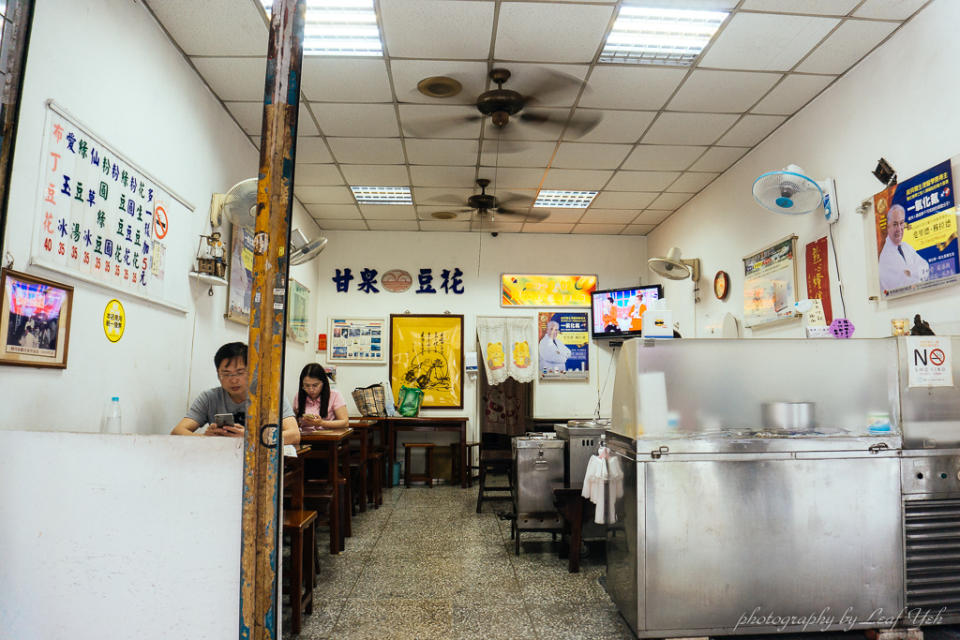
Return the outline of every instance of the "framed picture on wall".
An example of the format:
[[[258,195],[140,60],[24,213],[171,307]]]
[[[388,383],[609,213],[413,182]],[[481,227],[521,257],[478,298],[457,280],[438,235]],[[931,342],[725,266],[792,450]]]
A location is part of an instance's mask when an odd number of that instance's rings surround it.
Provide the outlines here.
[[[339,318],[335,317],[330,319],[327,343],[327,362],[376,363],[381,363],[385,361],[386,339],[385,320],[381,318]]]
[[[796,246],[797,236],[791,235],[743,258],[744,268],[744,327],[755,327],[793,319],[799,317],[795,309],[797,290]]]
[[[401,386],[416,387],[424,391],[421,408],[463,408],[463,315],[390,315],[390,381],[395,403],[398,403],[398,396]]]
[[[0,364],[20,365],[37,367],[66,368],[72,310],[73,287],[4,268],[0,273],[2,284],[2,308],[0,312]]]
[[[595,275],[546,275],[524,274],[501,274],[501,307],[514,307],[518,306],[535,307],[591,307],[591,293],[597,289],[599,278]]]
[[[251,297],[253,282],[253,230],[237,225],[232,225],[230,248],[228,289],[228,306],[225,318],[243,324],[249,325],[251,305]]]
[[[305,344],[309,341],[308,325],[309,319],[309,298],[310,290],[291,277],[288,284],[289,305],[287,315],[288,336],[294,341]]]

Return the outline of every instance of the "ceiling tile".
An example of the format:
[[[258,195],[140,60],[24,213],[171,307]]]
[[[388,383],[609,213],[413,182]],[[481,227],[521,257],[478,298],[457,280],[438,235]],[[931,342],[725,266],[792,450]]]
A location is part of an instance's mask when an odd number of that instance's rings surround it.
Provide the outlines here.
[[[403,150],[399,139],[375,138],[327,138],[328,143],[337,161],[341,163],[364,164],[404,164]]]
[[[343,178],[335,165],[329,164],[314,164],[302,162],[298,159],[296,164],[295,177],[295,184],[307,186],[334,185],[338,185],[343,184]]]
[[[354,186],[409,186],[410,182],[405,165],[342,165],[341,169],[348,184]]]
[[[303,204],[312,217],[319,219],[360,219],[361,215],[357,205],[318,204]]]
[[[322,230],[368,230],[367,223],[363,220],[340,220],[318,219],[316,221]]]
[[[835,79],[834,76],[790,74],[752,109],[752,113],[791,115],[803,106],[826,87]]]
[[[518,2],[500,4],[494,56],[498,60],[532,61],[537,62],[577,62],[586,63],[592,61],[602,41],[613,11],[613,6],[591,6],[567,4]]]
[[[414,206],[410,205],[360,205],[361,212],[364,218],[371,220],[383,219],[392,220],[402,219],[407,220],[416,220],[416,210]]]
[[[339,137],[398,137],[400,133],[393,105],[379,104],[355,104],[343,103],[333,104],[311,103],[311,108],[324,135]]]
[[[438,221],[419,221],[420,229],[424,231],[447,232],[469,232],[471,225],[469,221],[460,221],[454,220]]]
[[[853,15],[860,18],[867,18],[897,20],[905,20],[924,5],[927,0],[866,0],[854,13]]]
[[[788,71],[839,23],[839,19],[832,18],[774,14],[748,13],[737,13],[732,18],[700,62],[700,66],[723,69],[766,70]]]
[[[671,210],[662,210],[648,209],[639,214],[634,221],[634,224],[643,224],[654,225],[658,224],[668,217],[673,213]]]
[[[610,192],[604,191],[597,196],[591,205],[598,208],[619,209],[628,209],[639,210],[648,207],[658,195],[657,193],[633,192]]]
[[[392,95],[385,61],[380,58],[366,58],[362,59],[319,56],[309,56],[303,58],[302,69],[302,82],[304,94],[310,102],[392,102]],[[260,84],[264,84],[261,76]]]
[[[150,0],[148,4],[152,12],[177,44],[188,56],[202,55],[225,56],[262,56],[268,45],[268,29],[258,4],[252,2],[238,3],[234,0],[206,0],[200,3],[193,0]],[[261,71],[261,91],[263,83],[264,67]],[[231,16],[228,21],[223,18],[227,15]]]
[[[475,107],[463,105],[428,105],[400,104],[399,109],[401,126],[405,135],[417,138],[478,138],[481,131],[481,119],[475,117],[480,115]]]
[[[603,188],[614,172],[609,170],[585,170],[552,168],[548,173],[542,187],[548,189],[571,190],[599,190]]]
[[[419,226],[416,220],[368,220],[367,223],[371,230],[380,231],[419,231]]]
[[[611,181],[604,188],[609,191],[639,191],[658,192],[664,190],[681,174],[678,172],[644,171],[621,171],[617,172]]]
[[[844,16],[860,2],[860,0],[745,0],[741,6],[741,10],[752,10],[779,13],[814,14],[836,16]]]
[[[689,168],[693,171],[712,171],[723,172],[731,166],[745,154],[749,149],[745,148],[729,147],[714,147],[705,152],[701,158]]]
[[[624,235],[647,235],[656,225],[646,224],[641,225],[637,224],[630,224],[621,233]]]
[[[476,173],[475,166],[418,166],[410,166],[410,171],[413,186],[442,187],[455,187],[466,188],[473,185]]]
[[[707,148],[702,146],[687,146],[653,145],[642,144],[636,146],[623,164],[621,169],[636,170],[683,170],[690,166]]]
[[[597,65],[589,79],[587,88],[578,105],[584,107],[643,110],[648,109],[660,109],[686,75],[686,69],[666,69],[617,64],[619,65]]]
[[[355,201],[349,188],[342,186],[303,186],[297,185],[294,189],[295,196],[304,204],[353,204]]]
[[[556,146],[553,142],[529,142],[522,145],[510,146],[500,145],[499,158],[497,154],[497,144],[495,140],[485,140],[483,144],[483,152],[481,158],[481,164],[489,166],[510,167],[547,167]]]
[[[542,222],[534,223],[528,222],[523,227],[522,231],[525,233],[540,233],[563,234],[569,234],[575,224],[569,223],[564,224],[560,223]]]
[[[487,80],[487,63],[481,62],[423,60],[391,60],[390,72],[393,78],[397,98],[400,102],[449,105],[454,104],[474,104],[478,96],[485,91]],[[462,84],[462,90],[458,95],[446,98],[434,98],[421,94],[417,89],[417,84],[425,78],[435,76],[450,76]]]
[[[583,223],[599,224],[603,223],[608,224],[618,224],[623,225],[631,222],[638,214],[638,210],[601,209],[597,209],[590,207],[579,221]]]
[[[258,136],[262,130],[263,102],[225,102],[225,105],[246,133]],[[297,130],[298,136],[318,136],[319,132],[310,115],[305,104],[301,104],[299,110],[298,126]]]
[[[552,166],[560,168],[599,169],[616,169],[631,150],[631,145],[621,145],[593,143],[561,142]]]
[[[718,176],[720,173],[711,173],[703,172],[699,173],[693,172],[685,172],[674,182],[667,188],[667,192],[674,192],[697,193]]]
[[[503,66],[511,72],[511,76],[503,87],[518,92],[526,98],[532,107],[569,107],[573,105],[579,93],[589,67],[585,65],[559,65],[512,62],[501,65],[498,63],[494,66]]]
[[[728,114],[707,114],[673,113],[661,113],[642,139],[645,144],[686,145],[701,145],[713,143],[737,120],[737,116]]]
[[[491,222],[488,218],[481,218],[475,217],[471,223],[471,231],[493,231],[509,233],[517,233],[521,231],[523,226],[523,222],[504,222],[498,219]]]
[[[576,225],[572,233],[577,234],[611,235],[618,235],[624,228],[624,224],[581,224]]]
[[[577,222],[585,213],[585,209],[547,209],[548,215],[543,222],[557,224],[572,224]],[[537,208],[537,212],[541,212],[545,211],[541,208]]]
[[[742,112],[747,110],[763,96],[782,76],[774,73],[758,73],[731,71],[694,70],[670,102],[668,109],[680,111],[716,112]]]
[[[654,209],[672,210],[679,207],[690,199],[695,194],[687,193],[663,193],[650,204],[650,207]]]
[[[444,0],[381,0],[379,4],[383,38],[390,57],[474,59],[486,59],[489,53],[494,13],[494,2],[473,2],[467,3]]]
[[[264,97],[264,82],[266,66],[266,58],[232,58],[228,57],[212,58],[202,58],[190,58],[200,74],[210,86],[214,93],[223,101],[262,101]]]
[[[797,67],[798,71],[813,73],[843,73],[878,44],[898,26],[894,23],[863,20],[847,20],[822,44]]]
[[[405,139],[405,146],[410,164],[452,166],[461,166],[476,165],[479,143],[475,140],[443,140]]]
[[[495,191],[497,187],[506,188],[537,189],[544,177],[545,169],[541,168],[513,168],[482,166],[479,172],[479,177],[485,177],[491,180],[491,186]]]
[[[785,116],[761,115],[744,115],[717,143],[721,145],[736,146],[754,146],[775,129],[785,120]]]
[[[310,163],[329,163],[333,162],[333,158],[328,149],[323,139],[319,137],[302,137],[298,136],[297,143],[297,162]],[[260,144],[256,141],[257,147]]]
[[[657,113],[649,111],[617,111],[611,110],[577,109],[574,114],[574,118],[590,118],[601,117],[600,122],[589,132],[578,137],[572,135],[568,132],[564,136],[565,140],[575,139],[580,142],[635,143],[653,120]]]
[[[413,190],[413,197],[414,201],[418,206],[425,205],[448,206],[454,208],[462,208],[466,207],[468,198],[475,193],[480,193],[478,188],[465,189],[447,188],[423,187],[415,187]]]

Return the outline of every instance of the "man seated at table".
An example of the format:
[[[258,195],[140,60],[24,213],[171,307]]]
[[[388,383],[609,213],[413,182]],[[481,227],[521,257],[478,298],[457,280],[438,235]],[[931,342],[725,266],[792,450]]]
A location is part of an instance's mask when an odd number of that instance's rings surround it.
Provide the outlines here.
[[[214,359],[220,386],[205,390],[195,399],[186,415],[171,431],[171,435],[195,435],[243,437],[247,410],[249,406],[247,366],[248,346],[240,341],[224,344],[216,353]],[[287,400],[282,398],[282,444],[297,444],[300,440],[300,433],[294,413]],[[214,417],[219,414],[231,414],[233,418],[232,423],[218,426]],[[208,426],[203,434],[196,433],[198,429],[204,425]]]

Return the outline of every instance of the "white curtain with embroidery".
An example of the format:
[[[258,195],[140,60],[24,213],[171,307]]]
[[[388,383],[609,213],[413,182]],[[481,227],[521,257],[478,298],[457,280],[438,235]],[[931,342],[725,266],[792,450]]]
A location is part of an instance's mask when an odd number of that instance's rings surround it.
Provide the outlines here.
[[[529,382],[535,380],[536,368],[533,356],[533,351],[537,345],[535,330],[535,317],[526,317],[478,316],[477,321],[478,338],[489,385],[496,385],[511,377],[520,382]]]

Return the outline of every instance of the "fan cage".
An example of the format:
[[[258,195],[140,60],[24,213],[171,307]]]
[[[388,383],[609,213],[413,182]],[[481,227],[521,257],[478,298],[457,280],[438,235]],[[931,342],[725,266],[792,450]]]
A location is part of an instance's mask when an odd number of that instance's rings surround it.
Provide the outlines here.
[[[779,213],[800,215],[814,211],[821,203],[823,199],[823,192],[819,185],[809,177],[799,173],[788,171],[771,171],[763,174],[756,179],[753,185],[753,195],[758,204],[769,210]]]

